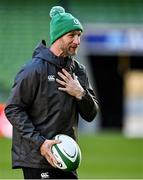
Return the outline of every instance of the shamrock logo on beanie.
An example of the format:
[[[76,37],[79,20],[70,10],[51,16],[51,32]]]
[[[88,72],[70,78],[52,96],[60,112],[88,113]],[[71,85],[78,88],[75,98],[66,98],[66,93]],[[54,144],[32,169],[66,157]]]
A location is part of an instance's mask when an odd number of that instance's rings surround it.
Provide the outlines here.
[[[78,30],[83,31],[83,28],[81,24],[78,19],[73,16],[72,14],[68,13],[66,13],[64,8],[60,6],[54,6],[51,10],[49,14],[51,18],[50,27],[50,34],[51,44],[52,44],[58,39],[65,34],[69,32],[74,30]]]

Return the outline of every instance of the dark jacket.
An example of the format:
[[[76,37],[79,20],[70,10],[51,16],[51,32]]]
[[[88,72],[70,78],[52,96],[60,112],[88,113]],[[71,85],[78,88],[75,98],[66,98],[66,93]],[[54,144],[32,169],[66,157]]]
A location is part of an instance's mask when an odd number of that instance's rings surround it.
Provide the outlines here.
[[[6,104],[5,112],[6,116],[13,126],[13,139],[12,148],[13,168],[25,167],[42,168],[52,168],[46,160],[40,154],[39,148],[43,142],[47,139],[52,139],[56,135],[62,133],[70,136],[76,139],[76,135],[75,137],[78,121],[78,113],[87,121],[92,121],[96,114],[98,109],[97,100],[94,93],[89,84],[87,76],[85,70],[84,66],[80,64],[76,61],[71,58],[62,59],[56,56],[46,47],[45,40],[35,49],[32,60],[28,64],[24,65],[20,72],[16,76],[7,105]],[[72,74],[75,73],[80,83],[86,92],[85,96],[81,100],[77,100],[73,97],[64,92],[58,90],[59,85],[55,80],[56,77],[58,77],[57,72],[62,70],[60,69],[64,68]]]

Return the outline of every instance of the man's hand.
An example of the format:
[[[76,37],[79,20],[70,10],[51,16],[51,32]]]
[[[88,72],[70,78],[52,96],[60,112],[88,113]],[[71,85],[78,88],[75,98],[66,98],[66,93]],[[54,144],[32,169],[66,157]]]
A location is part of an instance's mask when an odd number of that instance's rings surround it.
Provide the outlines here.
[[[59,84],[63,86],[64,87],[60,87],[58,88],[59,90],[67,92],[68,94],[77,98],[77,99],[81,99],[84,94],[85,91],[84,90],[80,84],[76,76],[74,75],[76,74],[73,74],[73,78],[65,69],[62,69],[62,72],[64,73],[58,72],[58,75],[63,79],[61,80],[57,78],[56,80]]]
[[[57,163],[57,162],[53,155],[51,151],[52,146],[55,144],[60,143],[60,141],[56,140],[45,140],[43,144],[41,145],[40,149],[41,155],[45,157],[48,162],[54,167],[56,168],[55,164]]]

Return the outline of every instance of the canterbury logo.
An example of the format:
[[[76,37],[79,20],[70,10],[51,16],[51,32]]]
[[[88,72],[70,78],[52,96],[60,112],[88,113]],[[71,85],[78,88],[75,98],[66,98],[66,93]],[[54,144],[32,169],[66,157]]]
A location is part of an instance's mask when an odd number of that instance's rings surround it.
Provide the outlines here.
[[[46,173],[41,173],[41,177],[42,179],[49,178],[49,172],[44,172]]]
[[[48,75],[48,81],[55,81],[55,75]]]

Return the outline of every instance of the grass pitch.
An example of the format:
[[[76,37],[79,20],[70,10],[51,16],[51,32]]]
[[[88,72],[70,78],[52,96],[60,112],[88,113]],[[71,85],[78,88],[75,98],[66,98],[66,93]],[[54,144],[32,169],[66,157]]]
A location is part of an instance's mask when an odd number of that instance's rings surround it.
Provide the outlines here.
[[[82,136],[80,137],[80,141],[83,159],[82,160],[81,167],[80,165],[79,172],[80,178],[84,178],[109,179],[143,179],[143,139],[129,139],[122,136],[121,134],[117,133],[101,133],[101,134]]]
[[[79,143],[81,148],[82,154],[82,161],[80,166],[78,170],[79,177],[82,178],[87,179],[91,178],[96,179],[138,179],[143,179],[143,139],[129,139],[124,137],[120,134],[115,132],[116,133],[99,133],[94,135],[90,135],[80,134],[79,137]],[[23,178],[21,170],[11,170],[11,156],[10,152],[11,146],[11,140],[4,138],[0,138],[0,179],[19,179]]]

